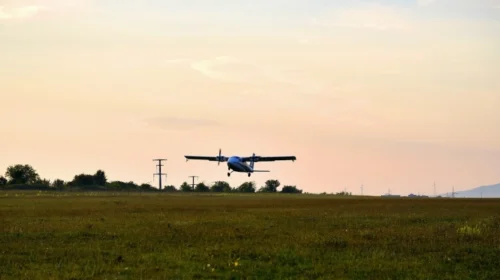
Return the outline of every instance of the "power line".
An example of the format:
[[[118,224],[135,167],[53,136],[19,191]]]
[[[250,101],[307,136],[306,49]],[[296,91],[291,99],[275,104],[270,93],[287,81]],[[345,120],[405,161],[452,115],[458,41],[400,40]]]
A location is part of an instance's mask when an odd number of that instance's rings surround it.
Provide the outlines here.
[[[454,186],[452,186],[452,198],[455,198],[455,195],[458,194],[458,193],[454,191]]]
[[[158,164],[156,165],[158,168],[158,172],[153,174],[153,179],[154,181],[154,176],[157,175],[159,176],[159,190],[162,190],[162,176],[165,175],[165,180],[167,175],[166,173],[162,173],[161,167],[165,165],[160,164],[163,162],[161,161],[165,161],[168,159],[153,159],[153,161],[158,161]]]
[[[190,176],[188,177],[192,178],[192,186],[191,184],[193,191],[195,188],[195,178],[198,178],[198,176]]]

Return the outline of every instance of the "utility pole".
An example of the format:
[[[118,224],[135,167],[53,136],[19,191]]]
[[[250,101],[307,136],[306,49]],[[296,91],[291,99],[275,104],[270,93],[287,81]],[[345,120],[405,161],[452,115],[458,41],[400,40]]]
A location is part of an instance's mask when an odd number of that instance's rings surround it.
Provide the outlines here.
[[[158,161],[158,164],[156,165],[158,168],[158,173],[154,173],[153,176],[153,180],[154,178],[154,176],[157,175],[159,176],[159,189],[161,192],[162,188],[162,175],[165,175],[165,179],[167,175],[166,173],[162,173],[161,167],[163,166],[162,163],[162,161],[166,161],[168,159],[153,159],[153,161]]]
[[[195,188],[195,178],[198,178],[198,176],[190,176],[188,177],[192,178],[192,190],[196,189]]]
[[[362,183],[360,188],[361,190],[361,194],[363,197],[363,184]]]
[[[434,188],[434,197],[438,196],[437,195],[436,192],[436,186],[435,181],[433,186]]]

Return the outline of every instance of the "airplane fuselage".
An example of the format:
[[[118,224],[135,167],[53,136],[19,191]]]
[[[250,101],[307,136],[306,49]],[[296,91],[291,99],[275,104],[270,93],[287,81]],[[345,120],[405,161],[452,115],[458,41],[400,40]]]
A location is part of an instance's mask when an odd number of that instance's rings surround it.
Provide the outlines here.
[[[253,173],[253,168],[247,163],[246,162],[242,162],[240,157],[236,156],[231,156],[227,161],[227,165],[229,170],[233,170],[235,172]]]

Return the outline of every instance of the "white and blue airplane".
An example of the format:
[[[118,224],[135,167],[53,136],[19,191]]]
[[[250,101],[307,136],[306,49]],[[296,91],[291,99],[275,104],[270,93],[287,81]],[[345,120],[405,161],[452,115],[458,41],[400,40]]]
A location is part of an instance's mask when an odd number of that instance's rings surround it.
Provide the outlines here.
[[[234,172],[248,173],[249,178],[253,172],[271,172],[268,170],[254,170],[254,162],[264,162],[275,161],[290,160],[295,161],[297,157],[293,156],[256,156],[254,152],[252,156],[246,157],[235,156],[227,157],[221,155],[221,149],[219,149],[219,156],[197,156],[185,155],[186,161],[191,160],[198,160],[217,161],[219,166],[221,162],[227,162],[228,170],[231,171],[227,173],[228,177]]]

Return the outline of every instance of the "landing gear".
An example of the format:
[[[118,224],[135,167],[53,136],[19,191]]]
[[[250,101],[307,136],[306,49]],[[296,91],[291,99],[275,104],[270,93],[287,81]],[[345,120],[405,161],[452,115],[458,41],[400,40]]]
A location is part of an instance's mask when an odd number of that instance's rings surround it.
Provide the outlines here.
[[[251,173],[248,173],[248,177],[252,176],[251,175]]]
[[[231,173],[229,172],[228,172],[227,175],[229,178]]]

